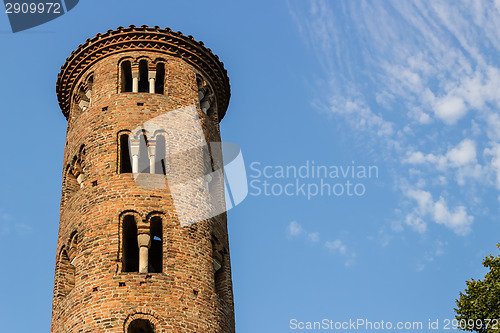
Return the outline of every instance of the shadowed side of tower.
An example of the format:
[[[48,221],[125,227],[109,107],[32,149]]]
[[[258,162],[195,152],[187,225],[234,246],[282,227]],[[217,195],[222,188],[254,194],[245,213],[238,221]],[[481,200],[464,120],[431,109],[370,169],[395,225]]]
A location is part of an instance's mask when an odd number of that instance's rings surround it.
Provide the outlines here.
[[[224,194],[213,190],[215,181],[207,174],[222,167],[221,157],[216,144],[203,146],[203,142],[220,142],[219,121],[224,117],[230,97],[229,79],[222,63],[213,53],[191,37],[166,29],[131,26],[100,34],[78,47],[67,60],[58,77],[57,94],[62,111],[68,121],[64,162],[62,192],[52,315],[51,332],[126,332],[234,332],[234,313],[226,213],[210,214],[214,206],[224,204]]]

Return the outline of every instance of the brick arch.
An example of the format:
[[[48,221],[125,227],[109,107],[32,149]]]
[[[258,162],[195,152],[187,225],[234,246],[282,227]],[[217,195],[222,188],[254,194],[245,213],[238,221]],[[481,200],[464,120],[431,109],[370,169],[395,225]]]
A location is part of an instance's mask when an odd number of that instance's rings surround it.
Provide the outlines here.
[[[67,254],[67,247],[66,245],[62,245],[58,252],[57,257],[57,261],[59,261],[63,255],[64,252],[66,251]]]
[[[73,193],[77,191],[82,185],[84,179],[85,159],[86,155],[85,150],[85,144],[81,144],[77,151],[71,158],[71,155],[67,155],[66,160],[71,161],[66,164],[63,175],[64,197],[65,201]],[[82,176],[79,178],[80,174]]]
[[[161,57],[157,57],[159,58],[155,58],[153,62],[153,63],[157,64],[159,63],[163,63],[167,64],[169,60],[165,58]]]
[[[76,86],[76,88],[73,92],[71,101],[75,104],[77,113],[73,115],[75,119],[86,109],[91,106],[92,92],[93,85],[94,81],[94,72],[92,71],[86,75]]]
[[[153,211],[149,213],[148,213],[145,219],[146,222],[149,223],[150,223],[151,219],[155,217],[159,217],[163,220],[165,220],[165,214],[161,211]]]
[[[131,210],[131,209],[129,210],[125,210],[120,213],[119,216],[120,223],[122,223],[123,218],[127,215],[132,215],[136,218],[137,222],[138,223],[144,220],[145,215],[142,213],[135,210]]]
[[[82,80],[80,82],[77,86],[78,89],[76,91],[81,88],[85,89],[92,89],[92,88],[94,81],[94,70],[90,70],[88,74],[86,73]]]
[[[87,74],[85,76],[83,82],[86,82],[84,83],[89,84],[89,82],[89,80],[92,79],[92,82],[90,82],[91,83],[93,83],[94,79],[94,71],[92,70]]]
[[[64,203],[71,197],[71,195],[79,189],[78,181],[72,172],[72,163],[67,163],[64,173],[63,180],[64,191],[63,195]]]
[[[132,56],[127,56],[120,58],[117,62],[117,66],[118,72],[116,73],[120,74],[118,76],[119,83],[120,82],[120,78],[122,65],[124,62],[128,61],[131,65],[134,64],[135,60]]]
[[[131,139],[135,140],[139,140],[139,138],[141,135],[145,135],[147,142],[151,137],[152,136],[151,134],[147,129],[140,127],[139,127],[130,132],[130,135]]]
[[[120,65],[124,61],[131,61],[131,63],[135,61],[134,57],[127,55],[128,56],[124,56],[119,59],[117,64]]]
[[[161,135],[165,137],[166,140],[167,136],[167,131],[163,129],[159,128],[161,129],[154,129],[154,131],[152,133],[151,138],[152,140],[156,140],[157,136],[159,136]]]
[[[71,263],[72,262],[73,262],[77,254],[78,250],[78,246],[80,242],[78,230],[74,229],[71,233],[68,239],[67,244],[67,253]]]
[[[127,129],[121,129],[123,130],[120,130],[116,133],[118,133],[118,136],[124,134],[129,134],[130,136],[131,130]]]
[[[73,290],[75,283],[75,267],[71,264],[67,248],[64,244],[59,251],[56,262],[55,284],[54,293],[54,298],[59,300],[63,298]]]
[[[144,319],[149,321],[153,324],[155,333],[167,333],[165,320],[158,314],[152,310],[147,308],[139,308],[139,309],[129,312],[124,322],[123,329],[123,333],[127,333],[128,328],[133,321],[137,319]]]
[[[81,144],[78,151],[77,157],[79,161],[83,164],[85,164],[86,152],[85,144]]]
[[[134,60],[137,65],[140,61],[146,60],[147,61],[149,62],[147,63],[153,63],[155,62],[151,59],[152,58],[146,55],[142,55],[137,57]]]

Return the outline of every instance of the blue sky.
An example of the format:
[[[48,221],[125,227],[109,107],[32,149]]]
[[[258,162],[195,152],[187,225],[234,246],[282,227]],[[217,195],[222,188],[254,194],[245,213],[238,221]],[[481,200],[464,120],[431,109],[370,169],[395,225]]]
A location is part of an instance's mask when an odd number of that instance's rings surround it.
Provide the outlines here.
[[[6,332],[48,332],[50,321],[62,168],[66,123],[57,103],[54,84],[61,65],[76,47],[97,33],[129,24],[169,27],[201,40],[223,60],[231,80],[232,95],[228,111],[221,124],[222,139],[241,146],[250,185],[248,198],[228,213],[237,332],[293,332],[289,321],[344,321],[366,319],[375,322],[423,322],[424,332],[429,320],[439,320],[440,328],[454,316],[455,300],[469,278],[482,278],[486,272],[480,263],[486,254],[498,254],[500,183],[500,2],[477,1],[301,1],[260,1],[244,2],[216,1],[82,1],[63,17],[24,32],[12,34],[6,14],[0,17],[0,72],[1,120],[3,135],[0,193],[0,248],[2,267],[0,278],[0,321]],[[377,167],[377,176],[280,177],[279,168],[298,169],[311,164],[337,169]],[[337,190],[336,194],[310,195],[324,182]],[[359,195],[347,195],[347,182],[357,186]],[[275,191],[265,196],[264,181]],[[303,184],[306,194],[296,189]]]

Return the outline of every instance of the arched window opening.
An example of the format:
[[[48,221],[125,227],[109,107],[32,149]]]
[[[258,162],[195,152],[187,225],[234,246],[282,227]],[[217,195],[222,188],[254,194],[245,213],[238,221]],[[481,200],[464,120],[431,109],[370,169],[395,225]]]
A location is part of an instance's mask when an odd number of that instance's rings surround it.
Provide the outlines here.
[[[67,252],[64,247],[61,252],[59,257],[57,269],[58,273],[57,272],[58,277],[57,286],[57,297],[64,297],[74,288],[75,284],[75,267],[71,263]]]
[[[163,269],[163,238],[162,221],[160,217],[154,217],[151,219],[150,228],[151,246],[149,250],[148,263],[149,263],[148,272],[153,273],[162,273]]]
[[[205,90],[204,83],[203,79],[198,75],[196,78],[198,90],[198,93],[199,105],[201,109],[201,103],[206,94]]]
[[[69,242],[67,254],[69,258],[71,264],[73,264],[77,254],[78,250],[78,235],[76,231],[75,231],[71,234]]]
[[[84,173],[84,169],[83,162],[80,157],[74,156],[72,164],[71,171],[73,175],[76,179],[79,186],[79,187],[83,187]]]
[[[92,92],[91,91],[88,87],[87,85],[81,84],[80,85],[77,89],[75,100],[77,103],[79,108],[83,111],[85,111],[90,105],[90,100]]]
[[[119,137],[119,169],[120,173],[132,173],[132,163],[130,154],[129,135],[127,134],[121,134]]]
[[[138,92],[148,92],[149,88],[148,71],[148,62],[145,60],[141,60],[139,63],[139,81]]]
[[[213,256],[214,278],[215,290],[218,295],[222,298],[224,298],[224,285],[225,287],[224,278],[224,259],[223,248],[216,236],[212,236],[212,246]]]
[[[71,234],[69,244],[76,247],[78,243],[78,236],[77,231],[75,231]]]
[[[82,144],[80,147],[78,155],[79,156],[79,160],[83,163],[85,161],[86,155],[85,145]]]
[[[92,104],[92,98],[93,80],[93,75],[91,75],[87,80],[86,89],[85,94],[89,101],[89,104]]]
[[[73,173],[73,168],[69,164],[66,169],[66,177],[65,181],[66,193],[70,194],[77,191],[80,187],[80,186],[77,180],[77,176],[76,178]]]
[[[157,174],[161,174],[166,175],[166,146],[165,137],[162,135],[158,135],[156,139],[156,145],[155,166],[155,173]]]
[[[139,138],[139,151],[138,172],[141,173],[149,173],[150,171],[150,165],[149,152],[147,144],[146,137],[144,134],[141,134]]]
[[[128,215],[123,218],[122,236],[122,272],[139,272],[139,250],[137,236],[137,225],[134,216]]]
[[[134,319],[130,324],[127,330],[127,333],[154,333],[154,326],[149,320],[143,319]]]
[[[131,62],[129,61],[123,61],[121,65],[121,92],[132,92],[132,73]]]
[[[211,111],[211,107],[214,103],[214,99],[212,90],[208,84],[202,77],[198,75],[197,78],[198,91],[199,105],[200,109],[207,115],[212,112]]]
[[[155,89],[155,93],[160,94],[164,94],[165,73],[165,67],[164,63],[158,63],[156,66],[156,72]]]

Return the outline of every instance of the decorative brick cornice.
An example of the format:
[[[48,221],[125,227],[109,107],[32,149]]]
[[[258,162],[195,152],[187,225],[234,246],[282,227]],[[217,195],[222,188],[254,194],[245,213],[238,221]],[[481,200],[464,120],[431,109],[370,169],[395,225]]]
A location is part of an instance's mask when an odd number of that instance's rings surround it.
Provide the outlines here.
[[[87,39],[86,43],[79,46],[66,61],[58,76],[56,88],[59,104],[64,115],[68,119],[72,93],[76,83],[87,69],[97,61],[109,55],[129,51],[154,51],[180,58],[197,68],[209,81],[215,92],[217,100],[219,119],[223,118],[228,106],[230,95],[229,79],[223,64],[215,54],[201,42],[195,41],[192,36],[185,36],[180,32],[173,32],[170,28],[162,29],[158,27],[136,27],[132,25],[127,28],[120,27],[116,30],[109,30],[103,34],[98,33],[93,39]]]

